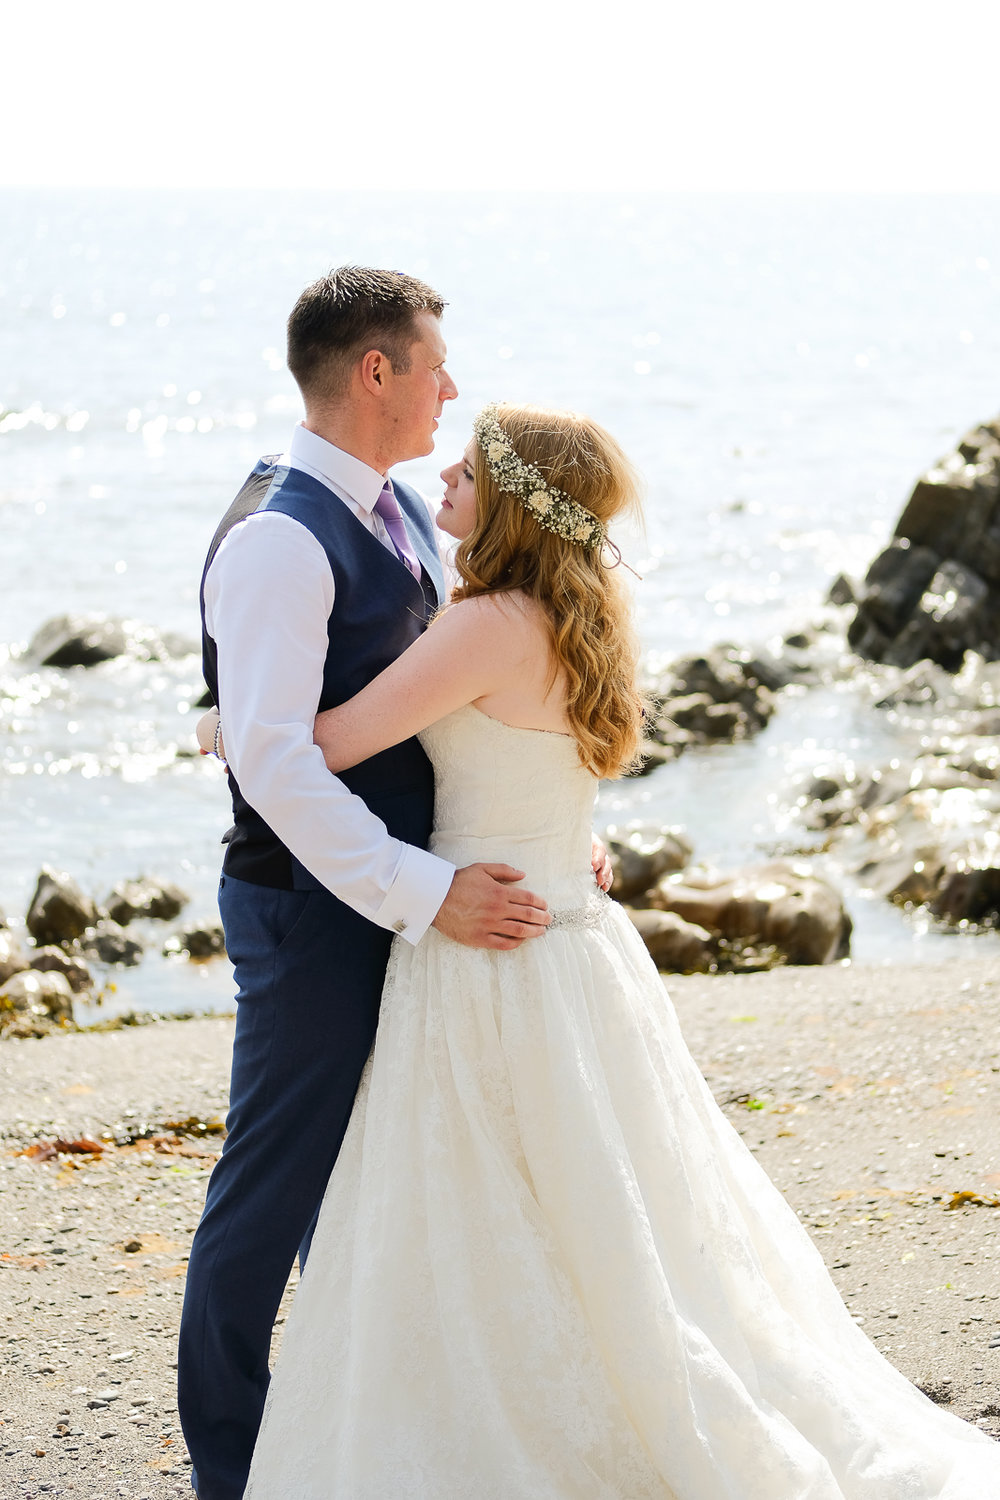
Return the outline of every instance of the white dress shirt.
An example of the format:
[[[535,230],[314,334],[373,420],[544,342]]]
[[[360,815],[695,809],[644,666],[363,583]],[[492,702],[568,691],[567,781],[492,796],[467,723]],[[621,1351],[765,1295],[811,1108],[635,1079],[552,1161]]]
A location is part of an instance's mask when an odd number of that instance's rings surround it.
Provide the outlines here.
[[[338,898],[373,922],[416,943],[436,916],[453,879],[454,865],[390,836],[383,822],[329,770],[312,736],[329,642],[327,630],[334,599],[334,578],[324,549],[308,529],[287,515],[263,510],[232,527],[214,557],[205,582],[206,626],[217,645],[220,704],[227,758],[243,794],[295,857]],[[295,429],[289,451],[278,461],[314,476],[390,549],[394,550],[380,518],[372,513],[385,477],[300,425]]]

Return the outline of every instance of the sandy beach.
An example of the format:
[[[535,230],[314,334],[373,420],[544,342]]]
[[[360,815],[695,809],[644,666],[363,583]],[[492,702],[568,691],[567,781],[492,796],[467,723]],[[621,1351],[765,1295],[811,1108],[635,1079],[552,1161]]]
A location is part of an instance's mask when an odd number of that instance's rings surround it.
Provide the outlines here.
[[[837,966],[742,976],[672,978],[669,986],[689,1045],[731,1122],[788,1197],[813,1235],[850,1309],[884,1354],[936,1401],[1000,1437],[1000,1139],[1000,960],[985,958],[911,967]],[[189,1243],[221,1139],[233,1021],[206,1018],[0,1044],[0,1268],[2,1295],[0,1430],[6,1498],[73,1494],[75,1500],[152,1500],[189,1493],[189,1465],[177,1419],[174,1389],[175,1345]]]

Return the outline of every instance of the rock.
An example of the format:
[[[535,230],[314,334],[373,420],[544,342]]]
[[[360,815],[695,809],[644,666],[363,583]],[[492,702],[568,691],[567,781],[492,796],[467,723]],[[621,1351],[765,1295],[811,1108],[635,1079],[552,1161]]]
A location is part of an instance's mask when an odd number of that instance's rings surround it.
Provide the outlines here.
[[[40,945],[58,944],[76,939],[97,920],[97,908],[69,876],[42,866],[26,919],[26,924],[33,939]]]
[[[992,837],[979,839],[950,854],[938,874],[936,890],[927,903],[933,916],[953,924],[995,922],[1000,915],[1000,842],[994,832]]]
[[[858,595],[854,584],[844,573],[839,573],[829,588],[826,598],[826,602],[835,607],[842,607],[856,604],[858,600]]]
[[[653,825],[631,824],[622,829],[608,828],[606,839],[614,873],[612,892],[615,898],[627,904],[650,889],[666,873],[683,869],[692,856],[692,846],[682,829],[662,829]]]
[[[651,688],[650,697],[655,708],[649,730],[651,737],[677,755],[692,745],[748,738],[765,726],[775,709],[774,692],[798,675],[794,669],[726,644],[703,655],[682,658],[674,662]]]
[[[882,709],[893,709],[901,706],[916,707],[926,706],[939,707],[946,706],[954,679],[939,665],[929,661],[920,661],[911,666],[887,693],[876,702],[875,707]]]
[[[948,455],[918,480],[896,527],[896,535],[928,548],[939,557],[962,558],[983,529],[1000,493],[1000,470],[987,448],[970,463],[959,448]]]
[[[869,568],[847,639],[855,652],[870,659],[907,667],[923,659],[935,660],[949,672],[958,671],[967,652],[978,652],[991,661],[1000,658],[1000,422],[973,428],[954,450],[918,480],[896,526],[894,538]]]
[[[16,974],[30,967],[29,960],[24,950],[12,932],[5,928],[0,930],[0,986]]]
[[[806,806],[802,815],[806,827],[818,831],[833,829],[851,824],[855,819],[858,805],[854,789],[846,788],[835,796],[816,800]]]
[[[667,706],[666,715],[674,724],[700,738],[708,741],[721,739],[728,740],[745,737],[749,730],[749,723],[745,710],[737,703],[715,703],[705,694],[693,694],[672,700]]]
[[[937,661],[947,672],[958,672],[967,649],[978,649],[987,626],[979,619],[989,597],[988,585],[972,569],[953,561],[946,561],[935,573],[926,591],[913,607],[909,618],[895,637],[884,649],[882,659],[889,664],[907,668],[922,660]]]
[[[828,801],[842,795],[855,782],[853,777],[849,772],[827,768],[817,768],[806,788],[804,795],[807,801]]]
[[[680,693],[692,694],[705,693],[716,704],[737,703],[744,708],[749,720],[764,725],[775,709],[771,693],[779,683],[773,678],[774,666],[733,645],[723,645],[701,656],[683,658],[672,665],[670,672]]]
[[[89,667],[121,655],[126,651],[127,641],[122,622],[98,614],[60,615],[42,625],[29,643],[26,654],[27,660],[40,666],[63,667],[80,666]]]
[[[143,947],[139,941],[128,935],[115,923],[109,920],[102,920],[89,927],[79,940],[78,947],[82,953],[103,963],[127,966],[133,966],[141,962]]]
[[[1000,662],[987,660],[977,653],[968,652],[959,675],[952,679],[951,687],[962,708],[970,710],[996,710],[1000,703]]]
[[[702,731],[707,710],[715,706],[715,701],[708,693],[695,693],[676,697],[669,702],[669,717],[672,722],[680,727],[697,733]]]
[[[30,968],[35,971],[61,973],[67,980],[74,993],[82,993],[91,989],[94,982],[92,974],[86,964],[79,958],[56,946],[46,946],[35,950],[30,957]]]
[[[184,891],[172,884],[144,878],[117,884],[106,899],[104,905],[110,918],[120,926],[125,926],[138,916],[162,920],[171,920],[178,916],[190,898]]]
[[[120,622],[126,635],[126,646],[129,654],[141,661],[163,661],[177,659],[200,653],[200,643],[174,632],[159,632],[155,628],[131,620]]]
[[[997,742],[998,727],[976,731],[988,735],[985,743],[958,743],[936,758],[950,765],[969,779],[967,784],[1000,780],[1000,746]]]
[[[802,820],[810,829],[831,829],[865,822],[865,815],[906,795],[911,789],[914,769],[896,762],[885,768],[878,768],[863,772],[849,761],[840,766],[820,765],[805,783],[796,801]]]
[[[73,993],[65,976],[56,972],[45,973],[28,970],[11,977],[0,989],[0,1010],[11,1011],[61,1021],[72,1020]]]
[[[885,550],[874,559],[867,572],[856,616],[848,630],[847,639],[853,649],[858,650],[858,637],[862,630],[872,628],[888,642],[901,630],[933,577],[938,565],[938,555],[929,548],[916,546],[907,538],[895,538]]]
[[[848,955],[852,923],[836,889],[801,865],[776,861],[725,875],[706,876],[696,885],[696,877],[669,876],[660,882],[650,903],[661,910],[672,912],[729,943],[738,942],[753,947],[773,947],[790,964],[827,964]]]
[[[990,422],[982,423],[971,429],[958,444],[957,450],[967,462],[977,462],[983,454],[1000,444],[1000,417]]]
[[[830,963],[849,956],[852,922],[838,893],[825,881],[811,875],[803,875],[798,881],[790,884],[784,895],[771,902],[761,936],[764,942],[776,946],[793,966]]]
[[[164,946],[164,954],[187,953],[191,959],[203,959],[226,954],[224,930],[219,923],[191,924],[173,934]]]
[[[194,640],[172,632],[162,632],[140,622],[109,617],[102,614],[81,613],[59,616],[46,621],[35,634],[27,647],[26,660],[34,665],[60,667],[82,666],[89,667],[127,654],[135,660],[151,662],[180,659],[198,653],[200,647]]]
[[[1000,926],[1000,745],[947,735],[940,745],[929,748],[909,766],[894,765],[859,782],[851,819],[864,839],[864,851],[855,872],[866,887],[901,907],[926,907],[940,923]],[[830,804],[811,804],[803,810],[808,822],[815,818],[815,809]]]
[[[662,971],[676,973],[708,973],[715,967],[711,936],[707,930],[686,921],[674,913],[652,909],[625,909],[639,933],[657,968]]]
[[[878,873],[885,897],[893,904],[904,907],[925,905],[933,899],[944,867],[944,862],[936,850],[922,851],[922,857],[915,859],[905,859],[890,864]]]

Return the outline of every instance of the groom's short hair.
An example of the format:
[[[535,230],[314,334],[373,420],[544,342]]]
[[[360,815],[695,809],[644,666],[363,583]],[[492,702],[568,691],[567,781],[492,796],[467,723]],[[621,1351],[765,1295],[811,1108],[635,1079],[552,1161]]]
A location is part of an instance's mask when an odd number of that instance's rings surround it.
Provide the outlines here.
[[[439,318],[445,305],[444,299],[427,284],[402,272],[355,266],[345,266],[333,269],[303,290],[289,317],[287,327],[287,365],[304,395],[320,399],[334,399],[346,393],[352,365],[373,347],[387,356],[394,371],[405,374],[409,368],[411,347],[417,336],[414,314],[427,310]]]

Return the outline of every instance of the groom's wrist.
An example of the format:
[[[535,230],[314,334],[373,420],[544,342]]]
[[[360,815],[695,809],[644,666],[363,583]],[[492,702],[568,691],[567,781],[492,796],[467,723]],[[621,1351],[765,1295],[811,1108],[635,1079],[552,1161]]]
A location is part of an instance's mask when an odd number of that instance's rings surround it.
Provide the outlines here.
[[[418,943],[432,924],[448,893],[455,873],[455,865],[413,845],[404,845],[396,874],[380,910],[373,918],[376,922],[414,945]]]

